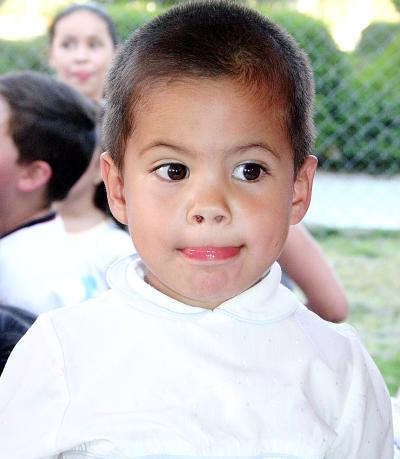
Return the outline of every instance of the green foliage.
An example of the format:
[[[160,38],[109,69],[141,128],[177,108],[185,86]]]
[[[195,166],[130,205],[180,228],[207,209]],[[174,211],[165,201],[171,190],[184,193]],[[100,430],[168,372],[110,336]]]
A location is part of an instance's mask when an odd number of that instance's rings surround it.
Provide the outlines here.
[[[394,29],[398,32],[390,36],[379,50],[373,47],[374,38],[371,31],[375,30],[378,34],[377,41],[385,27],[374,27],[368,32],[352,57],[352,65],[359,70],[349,81],[351,93],[357,94],[357,98],[349,109],[348,120],[343,141],[344,149],[347,159],[352,161],[357,169],[374,173],[383,171],[387,173],[398,173],[400,169],[400,92],[398,88],[398,70],[400,66],[400,55],[398,51],[400,46],[400,28]]]
[[[145,7],[147,3],[136,5],[132,5],[132,3],[121,5],[111,5],[107,7],[107,10],[112,17],[116,24],[119,42],[124,42],[130,35],[130,34],[144,23],[156,16],[160,11],[160,9],[155,8],[155,11],[150,11]]]
[[[400,352],[389,352],[385,348],[383,351],[375,353],[374,358],[376,364],[384,377],[384,378],[389,390],[389,392],[395,396],[399,388],[400,376]]]
[[[378,23],[373,23],[364,29],[362,33],[361,39],[356,49],[356,54],[368,58],[378,55],[381,52],[382,48],[385,48],[393,42],[400,34],[400,23],[384,23],[380,22]]]
[[[0,74],[11,71],[22,70],[34,70],[48,72],[47,61],[46,41],[44,37],[40,37],[33,40],[25,41],[14,41],[0,40],[0,47],[1,51],[0,56]]]

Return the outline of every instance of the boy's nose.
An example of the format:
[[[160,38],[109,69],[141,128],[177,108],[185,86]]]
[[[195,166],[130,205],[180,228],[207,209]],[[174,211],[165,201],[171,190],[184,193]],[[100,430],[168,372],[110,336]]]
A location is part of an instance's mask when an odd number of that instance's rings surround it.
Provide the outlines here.
[[[220,223],[227,219],[226,218],[224,215],[220,215],[210,216],[209,214],[206,216],[198,214],[197,214],[192,217],[193,222],[201,224],[202,223],[207,222],[209,223],[211,222]]]
[[[188,223],[197,225],[200,224],[228,224],[231,220],[231,213],[228,204],[222,195],[215,190],[209,189],[203,189],[202,192],[193,197],[193,203],[190,208],[187,215]]]

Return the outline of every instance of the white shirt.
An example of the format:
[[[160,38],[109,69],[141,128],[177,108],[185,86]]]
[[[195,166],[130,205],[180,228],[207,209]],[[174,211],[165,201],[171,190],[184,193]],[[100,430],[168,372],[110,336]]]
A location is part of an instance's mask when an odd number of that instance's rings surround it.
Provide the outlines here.
[[[128,232],[118,227],[111,218],[108,218],[87,230],[67,233],[67,245],[69,254],[73,255],[81,270],[85,271],[86,275],[84,280],[86,291],[86,300],[109,288],[106,278],[106,273],[111,264],[121,257],[135,253],[135,249],[131,238]]]
[[[37,314],[84,300],[85,296],[84,273],[80,271],[66,245],[66,233],[61,218],[58,216],[53,219],[23,227],[0,239],[0,304],[18,307]]]
[[[280,284],[280,267],[275,263],[267,275],[252,288],[225,302],[212,311],[186,305],[168,297],[144,282],[145,268],[135,256],[113,264],[108,277],[112,289],[81,305],[50,312],[41,316],[15,348],[0,380],[0,451],[5,459],[55,458],[61,451],[64,459],[159,458],[173,458],[374,459],[389,459],[393,457],[393,441],[390,400],[382,378],[351,327],[327,323],[299,304],[291,292]]]

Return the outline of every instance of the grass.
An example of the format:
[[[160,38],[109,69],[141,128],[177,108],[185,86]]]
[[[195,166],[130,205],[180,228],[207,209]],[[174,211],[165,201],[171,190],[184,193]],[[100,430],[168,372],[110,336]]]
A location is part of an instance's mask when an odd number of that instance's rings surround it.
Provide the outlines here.
[[[321,245],[336,271],[343,284],[348,296],[350,310],[347,322],[355,327],[383,375],[391,394],[394,395],[400,386],[400,232],[388,232],[376,231],[370,232],[348,231],[340,231],[312,228],[312,232]]]

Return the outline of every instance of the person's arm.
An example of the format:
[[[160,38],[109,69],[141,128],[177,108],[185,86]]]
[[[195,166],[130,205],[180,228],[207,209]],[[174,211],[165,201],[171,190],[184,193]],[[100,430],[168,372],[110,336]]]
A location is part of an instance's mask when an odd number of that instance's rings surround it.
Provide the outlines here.
[[[340,322],[346,318],[348,310],[348,306],[345,293],[334,271],[316,241],[303,225],[299,225],[291,226],[284,249],[278,261],[285,272],[297,285],[303,292],[307,300],[307,307],[324,319],[334,322]]]

